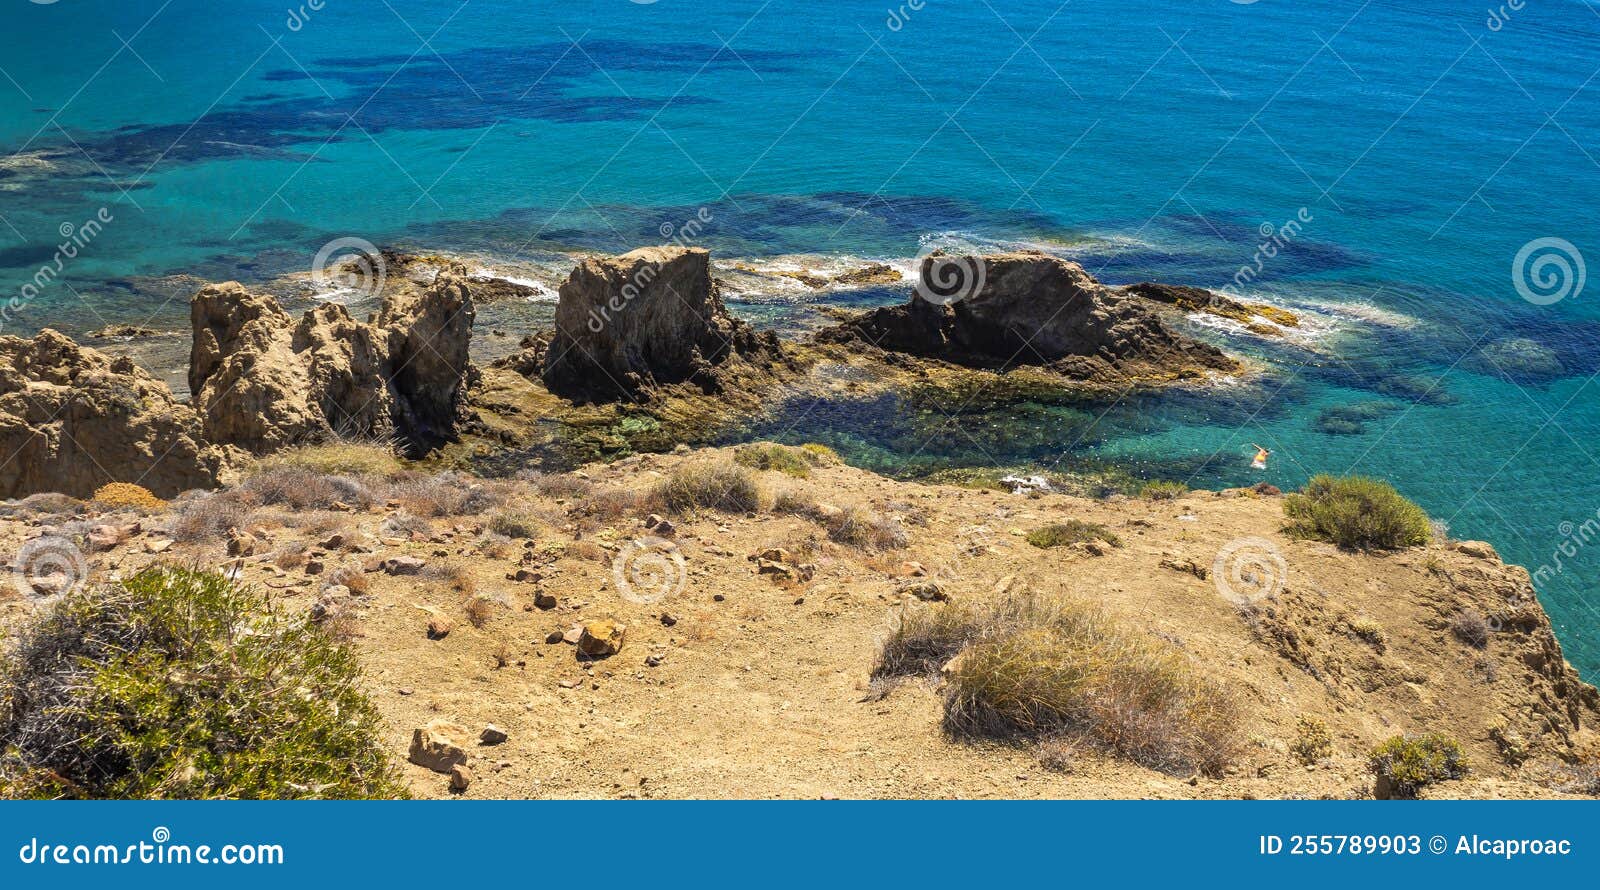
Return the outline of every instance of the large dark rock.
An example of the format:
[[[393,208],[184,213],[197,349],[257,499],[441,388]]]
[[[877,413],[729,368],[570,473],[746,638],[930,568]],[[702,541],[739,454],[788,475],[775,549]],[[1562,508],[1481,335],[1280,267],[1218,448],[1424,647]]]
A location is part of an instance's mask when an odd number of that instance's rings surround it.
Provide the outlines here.
[[[736,355],[778,355],[779,349],[775,335],[759,334],[727,313],[711,277],[708,251],[699,248],[649,247],[616,256],[584,259],[561,287],[553,338],[545,350],[541,376],[551,391],[572,397],[603,398],[634,393],[652,386],[690,381],[711,392],[718,387],[716,368]]]
[[[974,367],[1003,368],[1018,365],[1044,365],[1072,376],[1095,377],[1107,372],[1188,374],[1209,370],[1231,370],[1237,365],[1219,349],[1173,332],[1164,323],[1156,305],[1135,293],[1105,286],[1076,264],[1040,252],[1020,252],[978,257],[930,257],[926,261],[966,270],[968,288],[948,304],[929,302],[920,287],[908,304],[873,310],[818,334],[819,342],[862,342],[888,351],[908,353]],[[927,264],[921,271],[925,281],[939,277]]]
[[[268,296],[250,293],[235,282],[206,287],[194,297],[190,309],[194,333],[188,381],[208,439],[261,455],[295,445],[345,438],[397,440],[415,455],[454,439],[458,425],[465,417],[467,392],[477,374],[467,355],[475,309],[463,269],[456,267],[440,272],[430,286],[389,295],[372,323],[355,320],[341,304],[323,304],[305,314],[297,324]]]
[[[12,498],[49,490],[83,498],[108,482],[135,482],[166,498],[189,489],[214,486],[227,463],[226,451],[204,443],[200,422],[191,409],[176,401],[166,385],[135,365],[128,357],[114,357],[80,346],[57,331],[46,329],[30,340],[0,336],[0,461],[0,498]]]
[[[438,274],[432,284],[417,295],[397,295],[386,300],[375,324],[387,338],[388,376],[392,397],[392,413],[396,430],[403,438],[425,450],[455,439],[457,427],[468,419],[467,396],[479,375],[472,363],[469,352],[476,307],[464,267],[455,266]]]

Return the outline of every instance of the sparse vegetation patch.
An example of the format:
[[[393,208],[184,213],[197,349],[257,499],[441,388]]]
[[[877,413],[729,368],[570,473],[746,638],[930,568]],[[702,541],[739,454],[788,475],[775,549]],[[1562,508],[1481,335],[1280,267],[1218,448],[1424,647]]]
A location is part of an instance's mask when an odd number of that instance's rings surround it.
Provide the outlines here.
[[[1200,674],[1189,660],[1165,643],[1128,630],[1096,608],[1074,600],[1019,593],[978,608],[952,604],[907,613],[884,645],[874,676],[883,677],[943,673],[945,726],[954,735],[1036,740],[1075,737],[1149,767],[1177,772],[1196,770],[1218,774],[1239,752],[1240,708],[1223,687]]]
[[[1430,540],[1431,532],[1428,516],[1419,506],[1403,497],[1388,483],[1360,476],[1340,477],[1320,475],[1313,478],[1302,491],[1286,498],[1284,508],[1290,522],[1287,532],[1301,537],[1329,541],[1345,548],[1358,550],[1393,549],[1426,544]]]
[[[0,796],[34,798],[381,798],[405,796],[380,741],[378,714],[359,688],[360,670],[353,652],[306,619],[289,617],[251,591],[214,573],[154,566],[114,586],[71,594],[18,636],[0,664]]]
[[[736,513],[759,511],[762,503],[762,491],[754,476],[745,468],[730,462],[696,462],[682,465],[653,489],[652,500],[664,510],[676,514],[705,509]]]
[[[1116,547],[1121,547],[1121,539],[1104,525],[1076,520],[1068,520],[1035,529],[1026,536],[1027,543],[1042,549],[1047,549],[1094,541],[1101,541]]]

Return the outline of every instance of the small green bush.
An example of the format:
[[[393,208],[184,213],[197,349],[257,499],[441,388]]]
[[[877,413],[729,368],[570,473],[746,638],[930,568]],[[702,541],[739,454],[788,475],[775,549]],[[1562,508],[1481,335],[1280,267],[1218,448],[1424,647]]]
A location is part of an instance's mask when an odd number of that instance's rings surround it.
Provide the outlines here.
[[[1139,497],[1150,500],[1171,500],[1181,496],[1189,491],[1189,486],[1185,483],[1178,481],[1157,480],[1144,484],[1139,491]]]
[[[1430,540],[1431,528],[1427,514],[1416,504],[1406,499],[1387,483],[1360,476],[1338,477],[1320,475],[1313,478],[1300,493],[1290,495],[1285,501],[1284,509],[1291,522],[1287,532],[1300,537],[1329,541],[1349,549],[1395,549],[1426,544]]]
[[[804,451],[772,443],[759,443],[741,447],[735,451],[734,459],[737,464],[753,469],[764,471],[776,471],[798,478],[810,477],[812,462]]]
[[[286,616],[252,591],[211,572],[153,566],[114,586],[71,594],[21,633],[0,665],[0,797],[127,799],[206,798],[391,798],[405,795],[381,743],[378,713],[360,689],[360,669],[354,653],[306,618]]]
[[[1370,764],[1377,780],[1377,797],[1414,798],[1420,789],[1435,782],[1462,778],[1470,769],[1461,745],[1453,739],[1437,734],[1427,734],[1413,738],[1396,735],[1377,746],[1370,755]]]
[[[842,459],[834,449],[826,445],[815,443],[805,443],[799,447],[809,462],[815,466],[836,466],[842,463]]]
[[[654,488],[651,500],[667,512],[681,514],[702,508],[737,513],[760,511],[762,502],[761,489],[754,476],[745,468],[731,463],[697,463],[683,464]]]
[[[1292,752],[1303,765],[1312,765],[1333,755],[1333,738],[1325,721],[1313,716],[1303,715],[1298,718],[1295,741],[1290,747]]]
[[[1092,541],[1103,541],[1116,547],[1120,547],[1122,543],[1120,537],[1101,524],[1085,522],[1080,520],[1066,520],[1065,522],[1048,525],[1028,533],[1026,539],[1029,544],[1042,549],[1047,549]]]

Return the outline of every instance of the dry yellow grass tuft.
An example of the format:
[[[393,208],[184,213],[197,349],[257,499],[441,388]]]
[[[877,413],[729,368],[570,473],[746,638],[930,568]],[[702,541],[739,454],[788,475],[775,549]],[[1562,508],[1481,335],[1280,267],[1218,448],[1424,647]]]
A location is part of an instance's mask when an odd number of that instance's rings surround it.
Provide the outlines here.
[[[706,509],[735,513],[758,512],[762,507],[763,493],[753,474],[745,468],[730,462],[694,462],[680,466],[654,489],[651,500],[665,511],[680,514]]]
[[[1240,708],[1223,686],[1202,675],[1188,658],[1159,640],[1126,628],[1095,607],[1075,600],[1028,593],[1004,597],[990,605],[975,607],[952,605],[908,612],[885,644],[875,674],[884,677],[941,672],[945,678],[945,726],[953,735],[1032,739],[1073,738],[1152,768],[1175,772],[1194,770],[1218,776],[1240,751]]]
[[[325,475],[376,476],[392,476],[406,469],[406,463],[396,456],[393,446],[388,443],[336,442],[327,444],[304,446],[279,453],[259,460],[250,469],[250,474],[287,468]]]

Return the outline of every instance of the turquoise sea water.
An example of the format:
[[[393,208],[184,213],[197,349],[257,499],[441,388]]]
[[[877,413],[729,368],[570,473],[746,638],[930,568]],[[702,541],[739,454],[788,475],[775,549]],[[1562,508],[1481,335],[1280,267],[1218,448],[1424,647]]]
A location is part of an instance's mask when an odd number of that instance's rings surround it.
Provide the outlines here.
[[[0,293],[19,296],[64,238],[104,209],[109,219],[53,281],[0,318],[8,334],[54,325],[76,333],[112,320],[182,328],[189,283],[174,274],[253,281],[309,268],[318,248],[336,238],[462,252],[534,280],[558,280],[569,252],[653,243],[705,210],[699,239],[725,260],[814,267],[880,258],[905,265],[925,246],[1035,245],[1062,252],[1110,282],[1152,279],[1234,290],[1302,312],[1304,329],[1270,340],[1195,320],[1200,333],[1266,363],[1261,381],[1215,392],[1072,406],[933,405],[933,422],[907,423],[899,405],[793,405],[769,432],[837,443],[861,463],[884,468],[1116,460],[1146,474],[1207,486],[1266,480],[1287,488],[1322,470],[1386,476],[1462,537],[1483,538],[1542,574],[1541,593],[1572,659],[1592,678],[1600,671],[1600,546],[1581,543],[1600,503],[1600,281],[1579,288],[1583,256],[1600,258],[1600,8],[1574,0],[1527,0],[1521,4],[1190,0],[1186,2],[686,2],[256,2],[7,2],[0,40]],[[816,294],[749,286],[734,293],[735,309],[772,324],[791,320],[797,302],[870,303],[904,299],[891,288]],[[1248,469],[1249,442],[1276,452],[1265,474]],[[1513,263],[1530,241],[1538,244],[1520,273]]]

